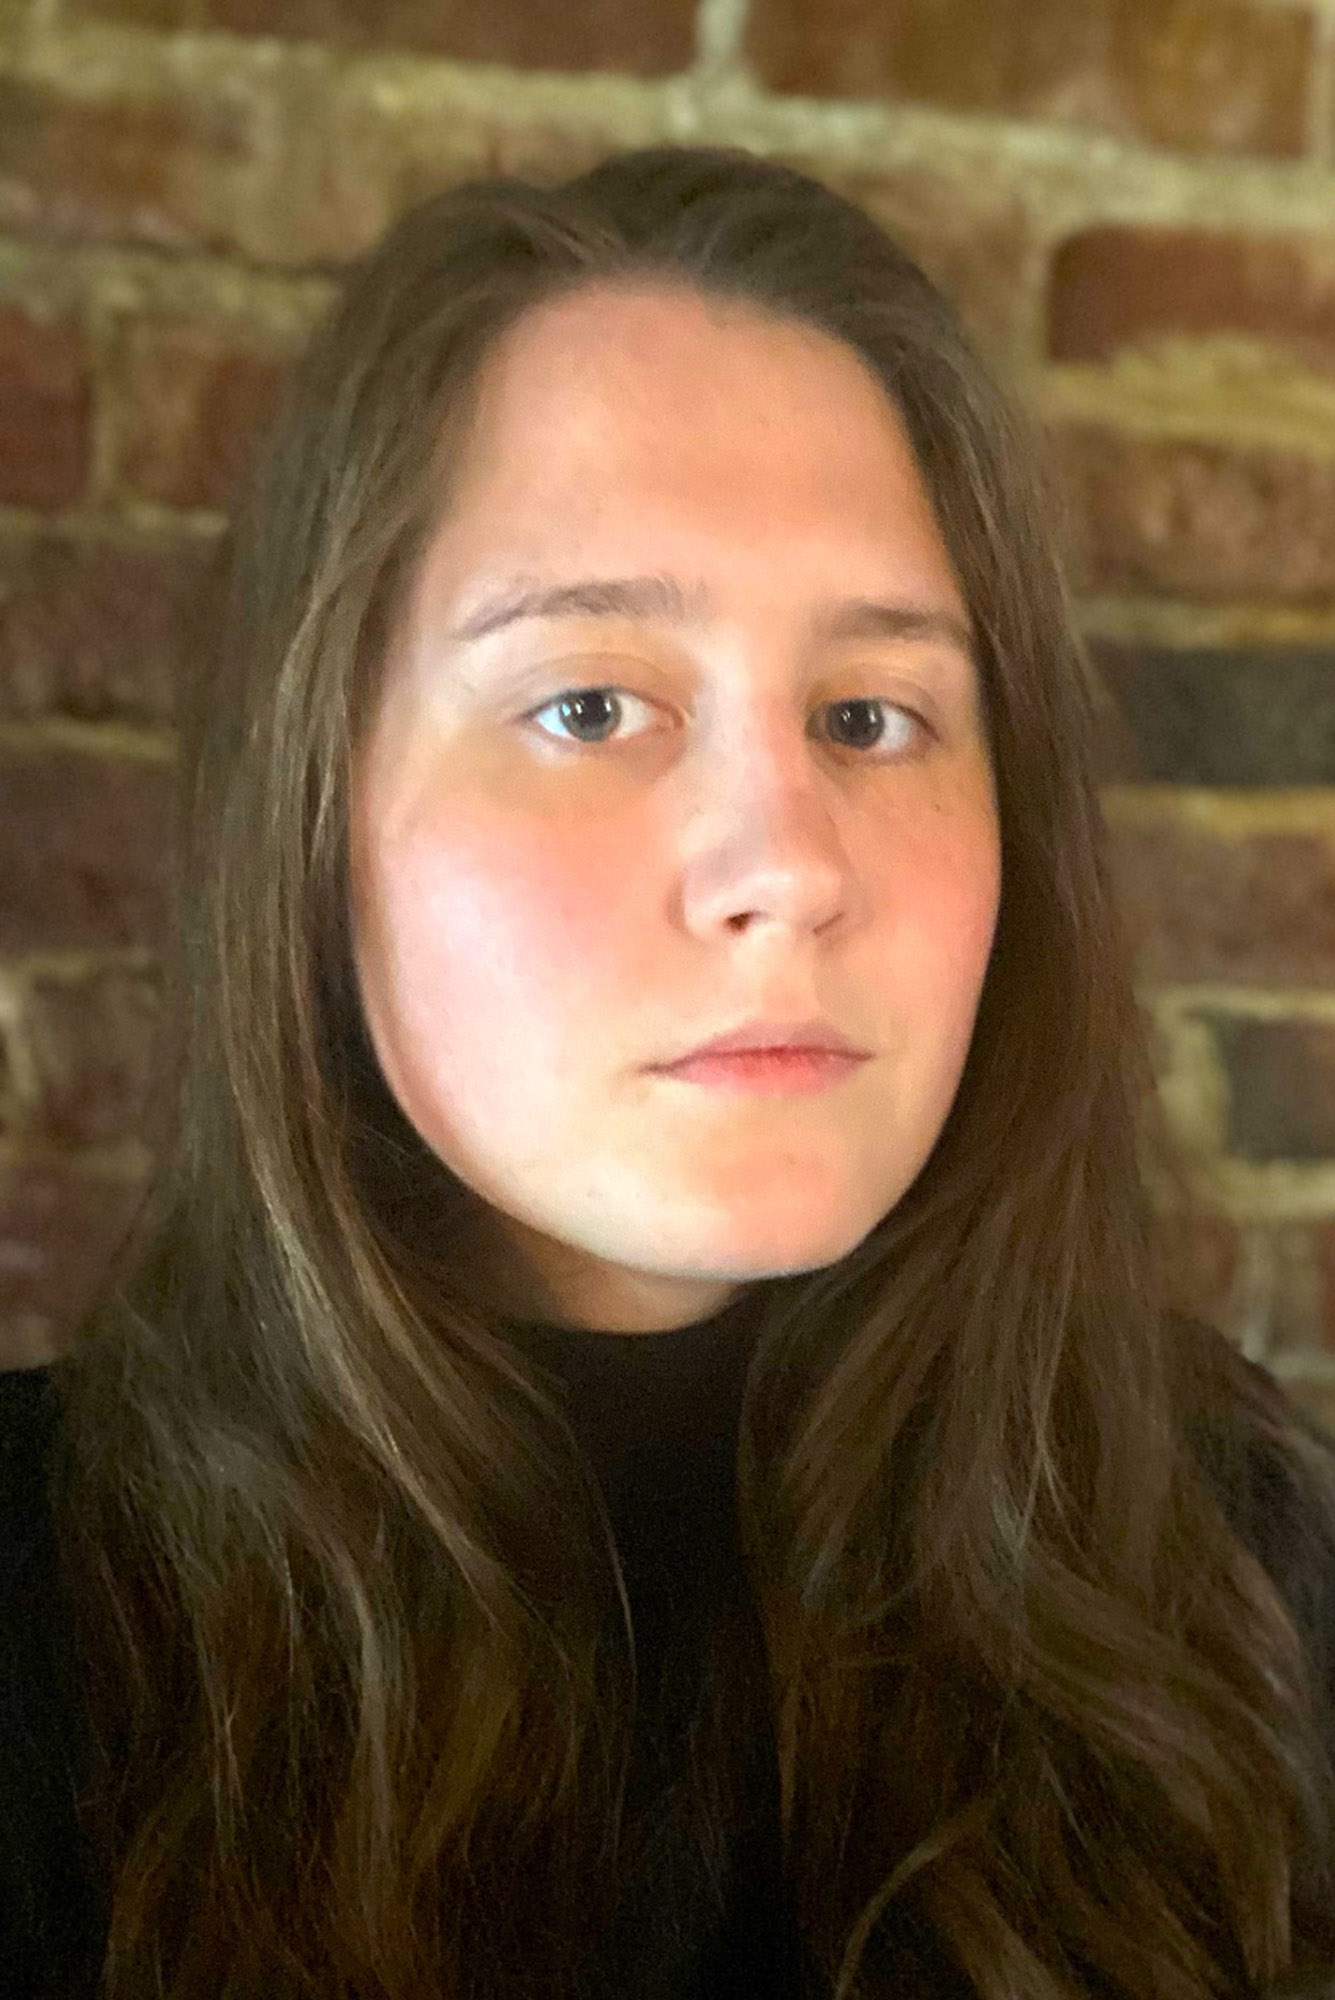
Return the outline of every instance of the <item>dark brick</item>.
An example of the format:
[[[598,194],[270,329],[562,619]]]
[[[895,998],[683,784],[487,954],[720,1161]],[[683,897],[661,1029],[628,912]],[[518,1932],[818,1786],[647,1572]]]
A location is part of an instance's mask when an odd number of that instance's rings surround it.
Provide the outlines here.
[[[1058,465],[1071,503],[1075,533],[1073,565],[1079,583],[1088,590],[1164,593],[1200,600],[1243,600],[1315,607],[1335,604],[1335,462],[1280,449],[1253,448],[1126,434],[1101,424],[1069,424],[1054,433]]]
[[[275,407],[282,371],[278,357],[217,329],[184,322],[137,321],[127,328],[117,365],[124,406],[123,428],[118,443],[115,482],[122,494],[181,508],[225,509],[234,498],[237,484]]]
[[[1047,308],[1049,354],[1061,362],[1105,363],[1124,350],[1164,339],[1225,334],[1257,338],[1315,371],[1335,373],[1335,235],[1279,236],[1195,229],[1107,226],[1083,231],[1057,247],[1049,276]]]
[[[960,111],[1085,125],[1180,150],[1297,157],[1306,150],[1309,93],[1316,59],[1315,23],[1309,8],[1253,5],[1249,0],[1042,0],[821,0],[753,0],[747,47],[757,78],[774,91],[823,97],[888,98],[933,104]]]
[[[568,71],[605,70],[644,76],[668,75],[688,67],[694,57],[695,0],[557,0],[209,0],[208,15],[211,25],[239,33],[317,40],[347,47],[398,46],[469,61]]]
[[[230,97],[167,100],[135,96],[97,101],[70,97],[51,87],[0,78],[0,223],[12,230],[78,238],[144,240],[169,246],[233,247],[243,223],[231,185],[237,170],[249,168],[258,146],[251,111]]]
[[[83,493],[89,462],[90,387],[85,346],[80,329],[65,321],[47,322],[16,306],[0,306],[0,504],[51,510],[76,502]]]
[[[1095,640],[1091,648],[1105,683],[1120,708],[1129,756],[1106,775],[1120,781],[1235,787],[1316,786],[1335,783],[1335,652],[1283,647],[1232,652],[1209,649],[1178,650]]]
[[[1251,1162],[1327,1160],[1335,1157],[1335,1025],[1303,1019],[1260,1019],[1203,1009],[1196,1016],[1211,1028],[1228,1082],[1226,1145],[1230,1155]]]
[[[154,974],[111,966],[79,978],[35,977],[29,985],[25,1015],[26,1036],[36,1064],[39,1096],[26,1121],[30,1135],[62,1146],[79,1147],[131,1137],[150,1137],[150,1099],[159,1064],[160,982]]]
[[[50,948],[158,946],[165,934],[168,907],[172,769],[163,762],[58,752],[26,754],[0,750],[0,951]]]
[[[117,720],[134,724],[164,724],[174,720],[178,685],[201,631],[216,554],[212,544],[192,538],[160,543],[73,538],[51,533],[30,536],[0,531],[0,715],[24,720],[59,715],[83,721]]]
[[[1121,901],[1136,949],[1139,976],[1149,985],[1201,982],[1229,982],[1266,989],[1285,986],[1308,989],[1335,988],[1335,843],[1318,832],[1259,832],[1229,837],[1167,817],[1147,824],[1115,818],[1112,828],[1112,858]]]
[[[98,1177],[67,1168],[35,1164],[0,1166],[0,1368],[27,1359],[22,1350],[35,1342],[30,1320],[36,1319],[59,1348],[105,1283],[113,1257],[126,1238],[142,1198],[141,1184]]]

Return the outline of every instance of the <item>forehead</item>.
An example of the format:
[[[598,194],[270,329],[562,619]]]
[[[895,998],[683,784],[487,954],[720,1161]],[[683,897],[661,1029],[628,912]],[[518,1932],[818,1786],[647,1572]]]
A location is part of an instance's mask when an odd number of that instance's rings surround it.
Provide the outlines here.
[[[901,417],[865,358],[827,333],[744,302],[706,297],[680,285],[624,283],[591,285],[530,310],[500,341],[480,370],[468,425],[451,452],[441,554],[464,568],[500,555],[515,569],[538,568],[557,551],[600,550],[614,562],[665,557],[664,537],[680,542],[683,556],[726,550],[734,562],[750,548],[763,560],[824,540],[847,555],[864,546],[870,563],[888,548],[909,546],[945,583],[948,566],[930,503]]]

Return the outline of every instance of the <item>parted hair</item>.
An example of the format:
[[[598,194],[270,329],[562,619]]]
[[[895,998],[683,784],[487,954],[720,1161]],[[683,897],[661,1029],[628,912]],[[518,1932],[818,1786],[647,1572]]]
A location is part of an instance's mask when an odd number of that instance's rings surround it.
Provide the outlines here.
[[[299,362],[229,529],[216,607],[181,716],[176,887],[152,1181],[114,1269],[54,1371],[64,1409],[52,1490],[85,1690],[90,1775],[79,1804],[109,1921],[108,2000],[214,1995],[471,2000],[575,1992],[584,1944],[643,1855],[628,1774],[634,1675],[624,1584],[605,1506],[554,1392],[510,1332],[470,1246],[477,1202],[400,1114],[368,1045],[349,945],[350,778],[405,592],[443,510],[481,364],[521,314],[571,288],[624,281],[687,286],[824,330],[871,366],[905,425],[974,625],[1002,836],[1001,908],[967,1062],[944,1129],[914,1184],[853,1252],[827,1268],[753,1283],[734,1485],[754,1633],[721,1615],[702,1674],[693,1808],[707,1846],[731,1824],[737,1716],[767,1702],[777,1744],[782,1850],[814,1991],[837,1997],[931,1995],[948,1969],[988,2000],[1213,2000],[1335,1970],[1335,1729],[1291,1600],[1239,1530],[1236,1501],[1262,1466],[1335,1565],[1335,1464],[1326,1435],[1218,1331],[1174,1309],[1145,1163],[1164,1141],[1129,946],[1113,889],[1098,787],[1102,704],[1072,618],[1041,449],[935,286],[863,211],[811,177],[734,149],[667,147],[620,154],[559,185],[478,179],[415,206],[349,274]]]

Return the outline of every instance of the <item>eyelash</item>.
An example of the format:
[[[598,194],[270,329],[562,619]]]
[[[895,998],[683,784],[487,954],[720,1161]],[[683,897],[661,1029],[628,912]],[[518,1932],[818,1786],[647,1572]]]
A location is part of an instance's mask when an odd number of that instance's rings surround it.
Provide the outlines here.
[[[533,722],[548,711],[590,695],[629,696],[630,700],[644,700],[627,690],[610,684],[594,684],[567,689],[526,714],[522,720]],[[848,697],[825,705],[830,708],[847,707],[851,708],[883,706],[907,716],[928,736],[934,734],[924,718],[907,706],[884,697]],[[580,744],[577,739],[557,738],[548,740],[563,741],[569,747],[595,750],[605,746],[598,743]],[[905,758],[913,753],[905,751],[893,754]]]

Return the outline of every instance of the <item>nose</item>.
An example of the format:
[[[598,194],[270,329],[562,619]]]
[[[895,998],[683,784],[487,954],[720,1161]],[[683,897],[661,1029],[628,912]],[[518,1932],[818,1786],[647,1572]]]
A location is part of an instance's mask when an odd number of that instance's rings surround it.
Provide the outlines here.
[[[699,755],[683,886],[684,918],[692,930],[746,929],[772,922],[796,931],[820,932],[849,912],[856,886],[838,823],[838,780],[830,771],[827,752],[794,710],[775,705],[762,717],[751,711],[748,729],[734,729]]]

